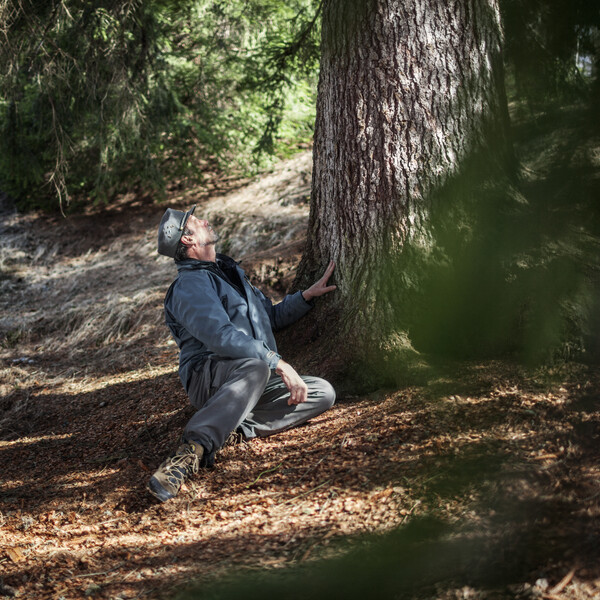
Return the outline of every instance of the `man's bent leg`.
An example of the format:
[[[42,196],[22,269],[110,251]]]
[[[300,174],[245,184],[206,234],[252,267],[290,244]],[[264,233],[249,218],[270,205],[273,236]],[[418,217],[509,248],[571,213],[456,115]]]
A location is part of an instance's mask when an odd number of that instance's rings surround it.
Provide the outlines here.
[[[289,391],[279,376],[274,373],[270,378],[257,404],[242,423],[241,428],[248,439],[256,436],[265,437],[299,425],[320,414],[332,407],[335,401],[335,392],[331,384],[320,378],[308,376],[301,376],[308,387],[308,398],[306,402],[295,405],[288,405]]]
[[[227,437],[246,417],[259,401],[271,374],[268,366],[263,360],[248,358],[250,359],[212,359],[206,364],[201,372],[195,374],[189,389],[190,402],[198,409],[186,425],[184,432],[184,439],[200,442],[210,456],[223,445]]]
[[[177,495],[184,481],[197,472],[199,467],[212,465],[215,453],[222,445],[226,437],[245,417],[258,401],[269,378],[270,370],[265,362],[255,359],[208,361],[200,372],[195,373],[188,391],[192,403],[198,410],[190,420],[184,431],[184,440],[175,453],[161,464],[150,480],[147,489],[154,497],[163,502]]]

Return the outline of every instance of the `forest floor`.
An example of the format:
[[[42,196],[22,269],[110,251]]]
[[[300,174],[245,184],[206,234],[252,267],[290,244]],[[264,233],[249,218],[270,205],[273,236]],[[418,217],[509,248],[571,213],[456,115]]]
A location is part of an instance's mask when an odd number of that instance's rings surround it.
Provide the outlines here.
[[[38,600],[204,598],[224,574],[301,573],[299,588],[262,597],[309,597],[436,598],[537,598],[569,600],[600,597],[600,368],[570,361],[530,369],[509,360],[439,362],[422,382],[394,390],[382,389],[365,396],[343,395],[331,411],[305,426],[270,438],[223,449],[213,470],[201,472],[174,500],[158,505],[144,489],[151,473],[173,449],[191,410],[177,376],[177,352],[162,322],[162,297],[175,272],[172,262],[155,255],[155,231],[165,205],[131,194],[110,208],[96,207],[69,218],[17,214],[5,201],[2,210],[0,254],[0,393],[0,596]],[[310,180],[309,152],[281,164],[270,174],[243,182],[217,180],[198,189],[169,189],[169,205],[188,207],[193,201],[224,235],[225,249],[242,262],[255,283],[278,299],[290,285],[303,248]]]

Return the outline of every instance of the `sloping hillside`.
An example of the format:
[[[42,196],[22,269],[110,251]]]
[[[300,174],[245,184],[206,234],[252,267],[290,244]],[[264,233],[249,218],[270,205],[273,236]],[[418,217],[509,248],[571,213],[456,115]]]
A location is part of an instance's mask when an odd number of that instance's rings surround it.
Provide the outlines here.
[[[222,236],[221,250],[243,260],[248,272],[270,285],[277,296],[289,285],[295,260],[301,253],[306,224],[310,178],[310,154],[305,153],[283,164],[276,171],[236,189],[240,182],[222,182],[225,194],[206,186],[200,192],[188,189],[182,196],[172,192],[168,202],[161,204],[149,198],[125,197],[109,209],[90,209],[87,214],[67,218],[36,215],[21,217],[7,206],[3,207],[2,241],[0,245],[0,265],[2,269],[0,331],[5,339],[1,358],[13,358],[15,352],[37,363],[49,357],[60,360],[68,357],[71,364],[84,362],[90,368],[95,356],[102,359],[102,369],[127,368],[148,362],[146,340],[150,340],[151,354],[157,349],[154,342],[166,343],[167,333],[160,314],[164,293],[175,273],[173,261],[156,253],[156,228],[165,207],[169,205],[186,208],[195,203],[199,204],[198,212],[209,218]]]
[[[0,249],[0,380],[2,399],[0,421],[1,506],[0,511],[0,596],[38,599],[119,598],[169,598],[196,579],[206,583],[239,568],[276,570],[289,565],[325,565],[346,555],[345,541],[359,541],[387,568],[345,573],[347,587],[359,576],[375,590],[404,590],[402,597],[457,598],[594,598],[600,594],[600,534],[597,447],[600,440],[600,373],[591,367],[571,364],[528,370],[508,362],[441,364],[420,385],[340,398],[334,409],[306,427],[222,451],[215,469],[201,474],[174,500],[158,506],[143,489],[151,473],[176,444],[181,428],[191,413],[176,374],[177,353],[162,322],[162,297],[174,274],[173,262],[155,255],[155,231],[164,207],[150,198],[130,196],[109,209],[97,208],[77,217],[22,216],[3,204]],[[273,172],[251,182],[216,182],[199,190],[169,191],[169,205],[184,207],[196,202],[223,235],[223,248],[239,259],[257,283],[278,298],[290,284],[302,250],[310,180],[310,157],[307,153],[282,164]],[[419,561],[410,572],[394,562],[394,551]],[[410,526],[419,535],[391,537],[385,533]]]

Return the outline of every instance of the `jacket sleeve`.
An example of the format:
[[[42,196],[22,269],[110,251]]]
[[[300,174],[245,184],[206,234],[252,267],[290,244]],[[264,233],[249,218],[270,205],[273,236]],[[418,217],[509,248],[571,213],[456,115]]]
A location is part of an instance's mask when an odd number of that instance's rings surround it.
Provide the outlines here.
[[[193,336],[205,345],[208,350],[220,356],[230,358],[259,358],[266,362],[272,370],[277,366],[280,356],[263,342],[255,339],[236,327],[231,321],[219,298],[218,294],[210,280],[210,276],[200,273],[199,277],[187,278],[178,281],[176,293],[173,295],[171,308],[179,323]]]
[[[278,331],[294,323],[307,313],[313,307],[312,303],[307,302],[302,295],[301,291],[285,296],[283,300],[275,305],[257,288],[253,288],[258,295],[269,317],[273,330]]]

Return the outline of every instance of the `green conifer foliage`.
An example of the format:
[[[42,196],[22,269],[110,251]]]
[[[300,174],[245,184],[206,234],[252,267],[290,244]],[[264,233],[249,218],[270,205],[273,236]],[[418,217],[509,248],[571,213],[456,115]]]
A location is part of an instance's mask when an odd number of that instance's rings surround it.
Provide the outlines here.
[[[101,0],[92,3],[81,0],[2,0],[0,6],[0,190],[10,194],[22,205],[66,205],[72,196],[108,201],[116,192],[134,187],[161,190],[166,176],[198,177],[205,162],[247,165],[264,151],[277,152],[280,130],[296,140],[310,139],[314,100],[318,29],[318,5],[310,0],[226,2],[214,0]],[[288,109],[290,98],[302,101],[303,119],[294,121]]]

